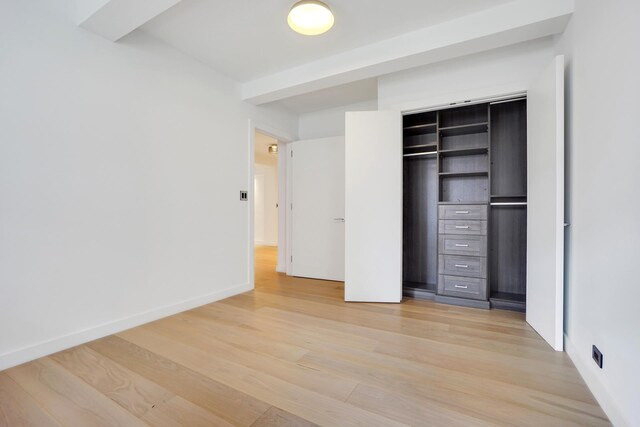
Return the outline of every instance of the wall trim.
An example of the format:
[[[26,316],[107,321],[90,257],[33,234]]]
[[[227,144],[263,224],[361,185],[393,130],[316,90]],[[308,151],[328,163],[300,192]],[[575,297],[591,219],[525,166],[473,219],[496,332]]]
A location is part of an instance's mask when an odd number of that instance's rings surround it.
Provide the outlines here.
[[[597,377],[588,364],[593,363],[590,358],[586,359],[581,356],[577,348],[565,332],[564,337],[565,350],[580,374],[597,401],[613,425],[622,427],[630,425],[624,418],[622,413],[617,406],[611,396],[611,394]]]
[[[88,342],[138,326],[191,309],[252,290],[253,286],[249,284],[243,284],[234,286],[172,304],[153,309],[88,328],[5,353],[0,355],[0,371]]]

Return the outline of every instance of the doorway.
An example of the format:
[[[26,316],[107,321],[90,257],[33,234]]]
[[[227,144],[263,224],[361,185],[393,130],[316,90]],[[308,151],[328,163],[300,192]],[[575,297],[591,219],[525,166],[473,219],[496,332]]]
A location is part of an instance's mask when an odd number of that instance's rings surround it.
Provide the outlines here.
[[[255,135],[253,178],[252,182],[253,188],[254,224],[253,243],[257,251],[277,257],[279,237],[279,217],[278,213],[279,203],[279,180],[278,165],[279,145],[278,140],[266,134],[256,130]],[[260,263],[260,259],[256,258],[254,263]]]

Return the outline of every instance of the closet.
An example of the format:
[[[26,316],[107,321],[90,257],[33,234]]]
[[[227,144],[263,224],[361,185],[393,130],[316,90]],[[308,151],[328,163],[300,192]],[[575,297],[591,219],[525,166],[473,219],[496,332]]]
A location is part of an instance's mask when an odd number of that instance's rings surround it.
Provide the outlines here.
[[[501,308],[526,311],[525,320],[556,350],[563,350],[564,234],[566,225],[564,215],[564,57],[559,54],[541,68],[529,82],[502,93],[479,92],[457,93],[451,104],[429,107],[443,98],[383,103],[383,110],[347,112],[345,118],[345,301],[398,303],[407,296],[483,308]],[[473,101],[459,101],[465,97],[482,96]]]
[[[403,119],[403,248],[402,271],[403,293],[408,296],[431,299],[441,302],[484,308],[494,307],[524,311],[526,305],[527,189],[527,102],[523,97],[405,115]]]

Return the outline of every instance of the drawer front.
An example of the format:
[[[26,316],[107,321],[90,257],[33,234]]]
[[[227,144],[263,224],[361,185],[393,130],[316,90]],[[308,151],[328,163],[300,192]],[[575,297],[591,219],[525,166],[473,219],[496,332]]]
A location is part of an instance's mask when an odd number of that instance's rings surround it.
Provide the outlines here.
[[[439,235],[439,253],[449,255],[463,255],[485,257],[487,252],[487,236],[482,236],[450,235]]]
[[[486,278],[486,257],[473,257],[449,255],[439,255],[439,274],[445,275],[462,276],[482,278]]]
[[[487,205],[439,205],[439,219],[464,219],[483,220],[487,220],[488,214],[488,209]]]
[[[470,235],[487,235],[487,221],[477,220],[439,220],[439,234],[447,234]]]
[[[438,282],[438,294],[467,298],[486,300],[487,290],[486,279],[454,276],[440,275]]]

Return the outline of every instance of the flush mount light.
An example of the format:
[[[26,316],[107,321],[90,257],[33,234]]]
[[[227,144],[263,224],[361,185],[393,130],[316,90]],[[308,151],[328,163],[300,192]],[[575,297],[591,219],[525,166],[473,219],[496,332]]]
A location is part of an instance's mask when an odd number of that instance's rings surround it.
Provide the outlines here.
[[[319,35],[331,29],[334,23],[334,17],[329,7],[323,2],[316,0],[301,0],[294,4],[291,9],[288,16],[288,25],[295,31],[304,35]]]
[[[271,154],[277,154],[278,152],[278,145],[276,144],[272,144],[268,146],[268,153]]]

